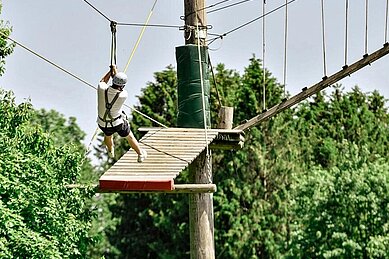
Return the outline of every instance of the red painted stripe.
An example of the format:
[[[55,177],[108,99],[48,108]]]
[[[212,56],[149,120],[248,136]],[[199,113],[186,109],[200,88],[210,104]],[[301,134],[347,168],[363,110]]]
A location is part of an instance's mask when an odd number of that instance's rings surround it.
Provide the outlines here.
[[[146,190],[150,191],[167,190],[174,190],[174,183],[173,179],[162,179],[160,180],[132,180],[134,181],[128,180],[99,180],[100,189],[106,191],[115,191],[113,190],[122,191],[139,191]]]

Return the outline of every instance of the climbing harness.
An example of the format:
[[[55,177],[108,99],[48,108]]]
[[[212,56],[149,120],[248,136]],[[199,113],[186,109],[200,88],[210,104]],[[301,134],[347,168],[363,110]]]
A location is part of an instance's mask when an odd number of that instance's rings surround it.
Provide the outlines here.
[[[103,117],[100,117],[99,115],[100,120],[102,120],[105,124],[105,128],[108,128],[108,124],[110,124],[112,128],[113,126],[114,128],[113,124],[115,121],[123,117],[121,116],[123,115],[116,116],[118,117],[113,118],[111,114],[111,110],[114,104],[117,100],[121,92],[118,92],[111,101],[112,102],[109,102],[108,97],[108,88],[106,88],[104,93],[105,95],[105,107],[106,109],[104,114]],[[109,119],[106,118],[108,117]]]

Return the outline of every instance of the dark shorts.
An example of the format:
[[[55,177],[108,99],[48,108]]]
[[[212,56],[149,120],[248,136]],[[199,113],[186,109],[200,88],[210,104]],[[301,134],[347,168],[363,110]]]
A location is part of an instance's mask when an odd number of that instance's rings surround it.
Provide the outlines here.
[[[130,133],[131,131],[127,121],[125,119],[123,123],[114,127],[106,127],[108,128],[101,127],[99,124],[99,128],[103,131],[106,136],[110,136],[114,134],[114,133],[118,133],[121,137],[127,137]]]

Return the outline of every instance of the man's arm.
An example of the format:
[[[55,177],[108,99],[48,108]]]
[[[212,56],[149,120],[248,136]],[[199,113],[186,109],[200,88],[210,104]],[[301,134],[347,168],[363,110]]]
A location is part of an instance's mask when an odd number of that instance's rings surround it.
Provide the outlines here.
[[[113,76],[117,73],[117,69],[115,65],[112,65],[110,71],[107,72],[100,81],[101,82],[109,83],[108,82],[111,76]]]

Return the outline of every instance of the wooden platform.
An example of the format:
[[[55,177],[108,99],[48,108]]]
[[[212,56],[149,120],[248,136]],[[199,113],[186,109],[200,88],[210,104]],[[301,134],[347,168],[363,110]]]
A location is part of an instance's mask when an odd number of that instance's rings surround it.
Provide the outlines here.
[[[233,142],[242,142],[241,131],[237,130],[233,130],[211,129],[207,130],[207,142],[204,129],[180,128],[144,128],[139,130],[148,132],[139,140],[141,148],[145,149],[149,155],[143,163],[137,163],[137,155],[135,151],[131,149],[124,155],[105,173],[101,177],[99,181],[99,187],[102,192],[106,192],[141,191],[170,191],[174,190],[174,180],[179,174],[183,170],[209,145],[214,141],[226,138]]]

